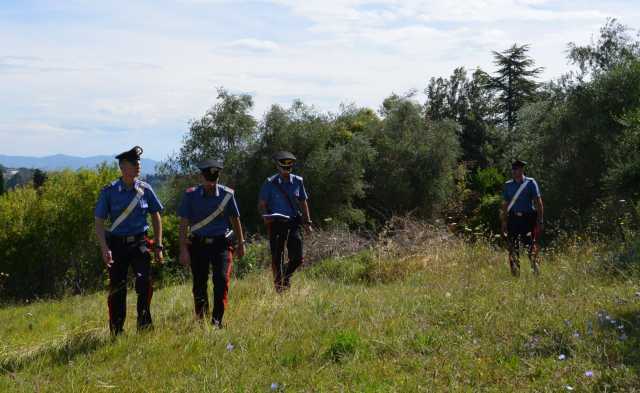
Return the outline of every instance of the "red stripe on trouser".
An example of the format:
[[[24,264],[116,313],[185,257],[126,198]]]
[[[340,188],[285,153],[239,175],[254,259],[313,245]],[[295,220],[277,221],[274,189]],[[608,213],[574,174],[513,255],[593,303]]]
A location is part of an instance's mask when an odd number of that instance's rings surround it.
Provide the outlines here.
[[[539,240],[540,232],[540,228],[539,224],[536,223],[533,228],[531,234],[532,232],[532,244],[537,242]]]
[[[225,286],[223,296],[223,303],[225,307],[225,309],[228,303],[228,292],[230,276],[232,271],[233,265],[233,253],[230,249],[227,254],[227,270],[225,276]]]
[[[153,294],[153,282],[151,278],[149,278],[147,293],[147,305],[150,306]]]

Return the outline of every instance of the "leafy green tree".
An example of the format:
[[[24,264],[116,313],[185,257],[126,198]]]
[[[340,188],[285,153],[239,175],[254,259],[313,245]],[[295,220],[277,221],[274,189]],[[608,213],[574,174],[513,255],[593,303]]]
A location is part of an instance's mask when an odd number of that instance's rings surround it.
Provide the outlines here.
[[[493,161],[491,146],[493,142],[491,138],[491,129],[496,123],[496,102],[492,88],[488,88],[489,76],[480,69],[476,69],[469,78],[465,69],[461,67],[455,69],[453,73],[448,79],[440,78],[432,78],[425,92],[427,99],[425,106],[425,113],[427,121],[452,120],[460,124],[459,138],[462,149],[462,160],[470,165],[484,167]]]
[[[0,166],[0,195],[2,195],[4,193],[5,189],[4,168]]]
[[[39,169],[35,169],[35,170],[33,174],[33,185],[35,189],[39,189],[43,186],[47,179],[47,174],[43,171]]]
[[[243,177],[239,188],[243,195],[238,198],[249,198],[248,204],[254,209],[260,187],[268,176],[277,172],[271,157],[275,151],[286,150],[293,152],[298,158],[294,172],[304,177],[312,209],[312,217],[319,223],[345,223],[351,225],[357,225],[365,223],[365,213],[356,206],[356,202],[364,196],[366,186],[363,179],[365,169],[375,153],[371,147],[367,135],[379,120],[372,111],[353,107],[342,107],[340,112],[335,115],[322,114],[296,100],[288,109],[275,105],[265,115],[260,124],[261,139],[256,150],[247,163],[247,176]]]
[[[0,260],[2,264],[2,271],[9,274],[0,297],[26,299],[45,296],[55,296],[67,293],[80,293],[98,288],[102,283],[104,265],[101,260],[94,233],[94,208],[100,189],[118,176],[116,166],[103,166],[96,170],[63,171],[51,174],[45,185],[38,190],[30,186],[19,187],[0,196]]]
[[[627,26],[620,24],[615,18],[607,20],[606,24],[600,29],[600,34],[597,41],[585,46],[579,46],[572,42],[568,44],[569,52],[568,58],[574,64],[578,65],[581,73],[580,78],[587,76],[592,76],[609,71],[622,64],[640,57],[640,41],[631,37],[630,30]]]
[[[458,139],[459,127],[451,120],[425,122],[423,109],[410,94],[405,96],[392,95],[383,102],[381,112],[384,117],[382,126],[372,137],[372,144],[377,152],[376,158],[367,169],[366,180],[370,185],[365,201],[368,212],[379,220],[383,221],[398,213],[414,212],[423,217],[431,217],[437,214],[445,205],[454,187],[453,177],[460,151]]]
[[[528,45],[519,46],[515,44],[512,47],[502,52],[493,52],[494,58],[494,63],[498,68],[495,76],[491,77],[488,85],[497,92],[502,114],[502,119],[505,124],[510,135],[517,123],[517,113],[526,103],[534,99],[538,83],[533,80],[541,73],[543,69],[535,66],[535,61],[527,55],[529,49]]]
[[[225,168],[221,180],[226,184],[234,188],[238,179],[246,175],[243,166],[247,160],[249,149],[257,140],[257,124],[251,113],[253,106],[253,100],[251,96],[246,94],[233,94],[224,89],[218,89],[217,102],[199,119],[192,121],[179,152],[161,164],[159,170],[160,174],[170,178],[169,185],[161,191],[169,211],[175,211],[185,188],[191,186],[199,181],[196,163],[206,159],[219,159],[224,161]]]

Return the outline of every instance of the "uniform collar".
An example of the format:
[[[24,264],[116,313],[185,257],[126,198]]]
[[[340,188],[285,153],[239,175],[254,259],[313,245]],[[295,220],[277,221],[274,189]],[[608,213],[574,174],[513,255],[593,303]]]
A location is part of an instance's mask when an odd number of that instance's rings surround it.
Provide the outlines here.
[[[205,187],[202,183],[200,186],[200,194],[203,198],[205,195]],[[215,190],[215,196],[218,197],[219,197],[219,188],[217,182],[214,186]]]
[[[125,191],[129,191],[126,186],[122,178],[123,177],[120,177],[117,184],[118,186],[118,191],[121,192]],[[136,178],[135,180],[134,178],[133,190],[138,190],[140,184],[140,180]]]
[[[282,184],[284,180],[280,174],[278,173],[277,177],[279,184]],[[292,184],[293,184],[293,175],[291,172],[289,175],[289,183]]]
[[[526,180],[527,182],[527,177],[523,175],[522,182],[518,182],[518,180],[514,178],[512,178],[513,182],[517,184],[521,184],[525,182]]]

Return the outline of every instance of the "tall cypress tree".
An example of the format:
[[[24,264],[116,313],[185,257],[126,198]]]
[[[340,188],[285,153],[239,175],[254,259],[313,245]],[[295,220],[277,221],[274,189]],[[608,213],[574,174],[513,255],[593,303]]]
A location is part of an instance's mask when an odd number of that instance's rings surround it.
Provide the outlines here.
[[[47,174],[43,171],[39,169],[36,169],[33,174],[33,182],[34,188],[38,189],[42,187],[46,181],[47,179]]]
[[[494,51],[494,63],[498,68],[496,75],[490,78],[490,84],[491,88],[497,91],[503,114],[503,120],[506,124],[510,135],[517,122],[517,113],[526,103],[534,98],[538,84],[533,80],[542,72],[543,68],[535,67],[535,61],[527,55],[529,49],[528,45],[519,46],[515,44],[512,47],[500,53]]]

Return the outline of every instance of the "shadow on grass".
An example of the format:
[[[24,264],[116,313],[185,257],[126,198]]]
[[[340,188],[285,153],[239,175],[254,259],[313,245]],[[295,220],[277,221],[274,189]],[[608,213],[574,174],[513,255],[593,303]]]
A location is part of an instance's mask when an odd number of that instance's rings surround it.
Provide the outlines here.
[[[39,361],[56,365],[65,364],[72,360],[77,356],[90,353],[106,345],[112,341],[109,335],[104,334],[101,330],[96,329],[80,333],[70,334],[57,341],[49,343],[33,348],[21,351],[17,351],[0,355],[0,374],[15,372]]]

